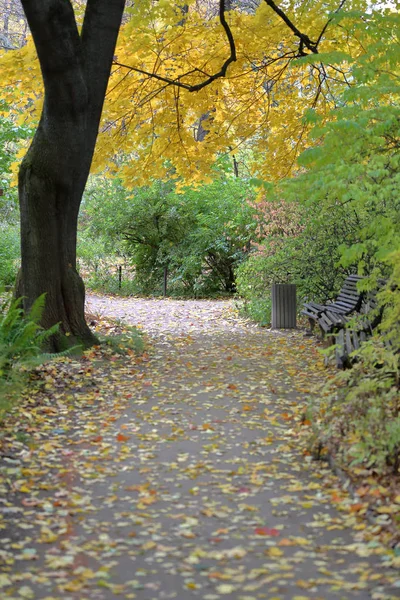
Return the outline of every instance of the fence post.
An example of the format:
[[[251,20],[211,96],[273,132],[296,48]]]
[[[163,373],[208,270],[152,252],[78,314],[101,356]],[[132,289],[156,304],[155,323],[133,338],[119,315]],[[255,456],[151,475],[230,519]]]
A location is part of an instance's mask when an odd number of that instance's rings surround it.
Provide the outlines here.
[[[163,294],[165,298],[167,295],[167,291],[168,273],[168,266],[166,266],[164,267],[163,286]]]
[[[119,265],[118,272],[118,288],[121,289],[122,285],[122,267],[123,266]]]
[[[296,284],[272,284],[272,329],[291,328],[296,328],[297,305],[296,302]]]

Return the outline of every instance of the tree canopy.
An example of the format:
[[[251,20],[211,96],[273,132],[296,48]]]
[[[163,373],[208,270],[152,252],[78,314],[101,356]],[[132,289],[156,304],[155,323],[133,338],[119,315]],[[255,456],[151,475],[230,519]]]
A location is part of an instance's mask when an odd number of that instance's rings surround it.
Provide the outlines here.
[[[116,48],[94,163],[94,167],[124,174],[129,184],[143,183],[150,173],[160,177],[170,174],[170,164],[174,165],[176,175],[192,181],[204,180],[218,153],[252,155],[245,166],[258,178],[275,179],[297,172],[296,158],[308,144],[309,121],[304,116],[308,108],[324,119],[340,103],[344,89],[354,87],[354,68],[375,69],[378,62],[383,70],[396,58],[387,56],[397,29],[396,14],[390,9],[379,9],[366,1],[316,2],[286,2],[279,6],[271,0],[266,0],[258,4],[244,2],[234,3],[187,2],[182,9],[165,2],[141,2],[127,8]],[[39,70],[32,42],[16,53],[7,53],[3,60],[6,77],[11,82],[22,79],[25,103],[31,98],[31,117],[38,116],[41,106],[37,85]],[[15,100],[15,88],[9,91]]]

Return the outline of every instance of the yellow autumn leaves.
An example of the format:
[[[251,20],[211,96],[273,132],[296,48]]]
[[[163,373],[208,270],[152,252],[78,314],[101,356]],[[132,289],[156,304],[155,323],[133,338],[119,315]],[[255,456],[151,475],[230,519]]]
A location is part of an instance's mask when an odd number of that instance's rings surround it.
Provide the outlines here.
[[[120,34],[105,104],[93,169],[103,169],[107,166],[110,174],[117,171],[131,184],[140,183],[153,174],[160,177],[173,174],[194,182],[203,180],[218,153],[251,152],[253,164],[247,167],[256,171],[259,177],[276,179],[293,173],[297,156],[305,146],[308,127],[303,120],[304,108],[313,107],[322,117],[335,103],[335,90],[345,86],[348,64],[330,68],[319,63],[309,64],[294,59],[299,46],[299,40],[278,15],[263,2],[254,14],[234,10],[227,11],[226,17],[235,41],[237,59],[229,67],[225,77],[194,93],[167,82],[172,81],[187,85],[196,85],[219,71],[230,53],[227,37],[216,14],[205,4],[189,2],[187,14],[167,2],[150,3],[146,1],[129,8]],[[299,29],[315,41],[324,30],[319,47],[320,52],[339,50],[358,55],[362,50],[363,41],[353,32],[351,19],[342,20],[339,27],[333,22],[323,30],[338,5],[334,2],[304,2],[300,11],[293,0],[284,9]],[[31,122],[38,119],[41,111],[40,70],[32,40],[24,48],[2,55],[0,64],[6,102],[29,108],[25,115]],[[366,2],[352,2],[355,8],[362,11]],[[112,160],[122,155],[129,158],[124,162]]]

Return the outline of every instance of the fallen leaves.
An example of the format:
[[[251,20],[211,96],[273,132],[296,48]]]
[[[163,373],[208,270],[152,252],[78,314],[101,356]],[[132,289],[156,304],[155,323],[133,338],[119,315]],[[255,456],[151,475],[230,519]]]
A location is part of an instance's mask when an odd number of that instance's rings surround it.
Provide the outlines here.
[[[62,359],[38,372],[38,384],[27,397],[23,412],[6,432],[10,458],[1,462],[0,483],[0,528],[2,537],[0,579],[1,598],[29,598],[30,590],[49,600],[74,594],[81,598],[163,598],[166,580],[172,577],[175,598],[200,597],[204,600],[218,600],[223,597],[241,600],[271,599],[321,597],[341,598],[369,590],[374,600],[397,589],[395,570],[400,558],[381,543],[381,526],[368,526],[363,517],[371,493],[381,504],[380,518],[397,518],[400,498],[367,481],[354,500],[339,485],[324,464],[315,463],[307,452],[301,426],[307,392],[313,379],[322,377],[312,352],[314,342],[296,334],[259,330],[236,318],[227,303],[194,302],[192,312],[184,302],[156,302],[160,312],[147,319],[134,299],[114,302],[142,323],[154,335],[152,351],[141,360],[129,353],[122,360],[93,349],[80,361]],[[392,495],[396,500],[388,505],[383,502]]]
[[[283,556],[285,554],[284,553],[280,548],[276,547],[272,547],[266,550],[265,549],[265,554],[270,557],[273,558],[278,558]]]
[[[258,535],[265,536],[269,536],[276,537],[280,535],[280,531],[276,529],[272,528],[264,527],[257,527],[254,532]]]

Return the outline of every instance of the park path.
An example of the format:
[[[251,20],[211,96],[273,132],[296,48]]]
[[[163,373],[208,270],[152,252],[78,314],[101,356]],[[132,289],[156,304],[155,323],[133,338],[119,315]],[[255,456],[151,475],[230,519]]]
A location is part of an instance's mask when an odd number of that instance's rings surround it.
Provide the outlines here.
[[[6,503],[3,518],[3,568],[0,580],[6,598],[81,600],[112,600],[120,598],[143,600],[221,600],[391,599],[400,597],[398,575],[391,565],[391,553],[379,544],[374,529],[361,520],[328,468],[309,457],[299,423],[312,383],[328,375],[322,368],[315,341],[298,332],[273,332],[250,324],[237,316],[231,302],[118,299],[90,295],[87,309],[95,323],[107,315],[139,327],[147,334],[149,350],[142,360],[132,357],[102,365],[89,356],[86,363],[59,365],[64,374],[63,385],[49,375],[48,392],[58,407],[50,424],[43,424],[41,446],[10,468],[19,470],[14,503]],[[19,498],[28,490],[24,504]]]

